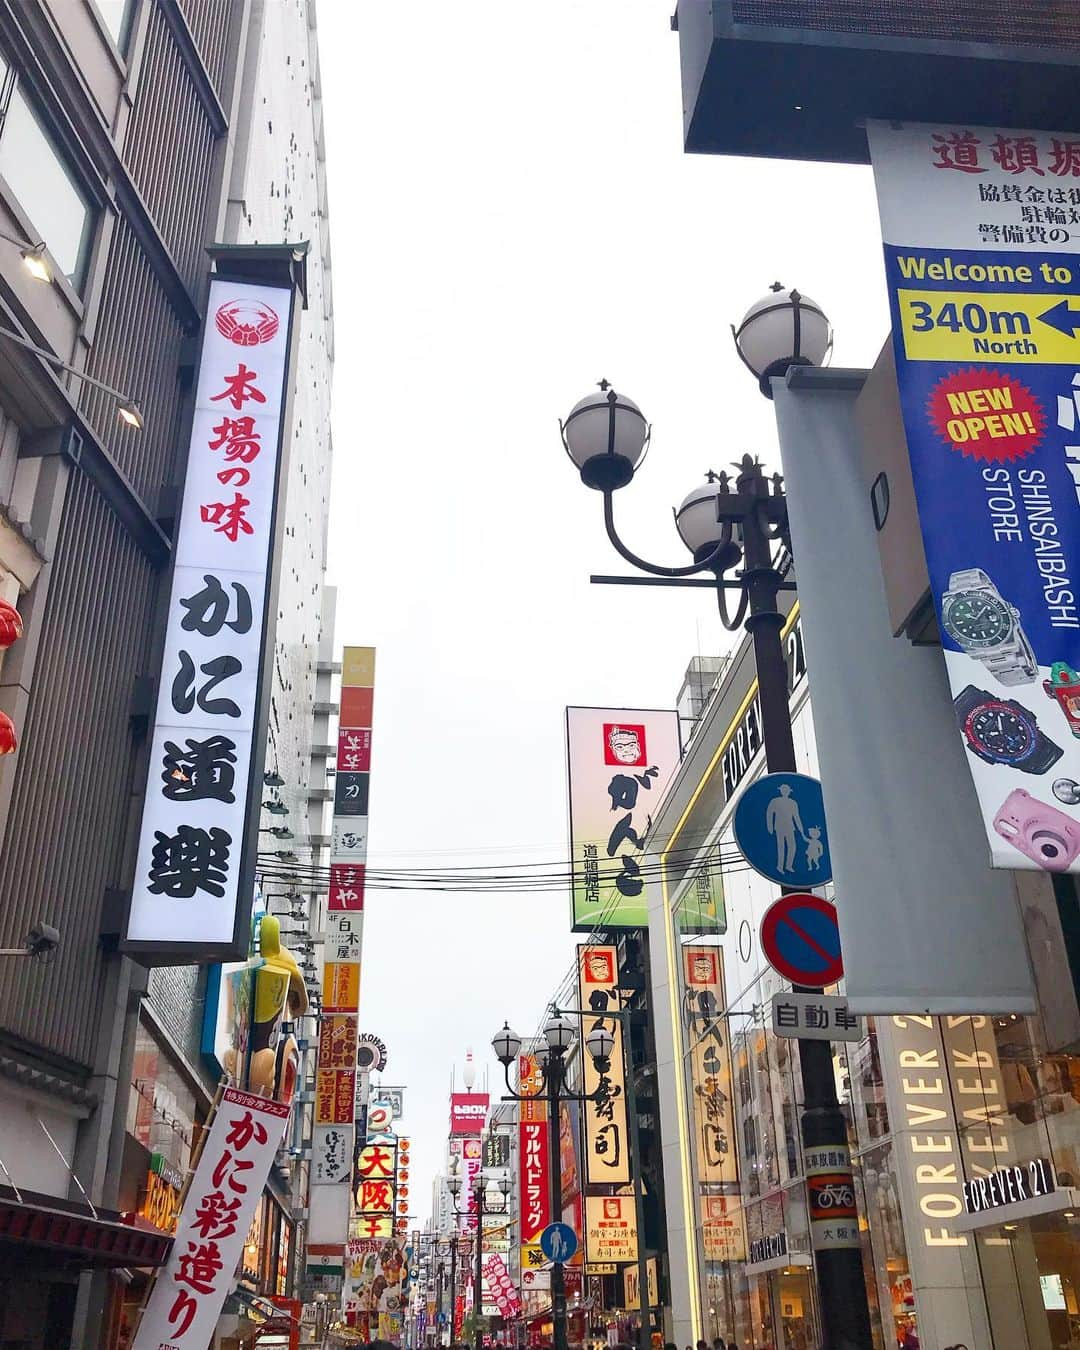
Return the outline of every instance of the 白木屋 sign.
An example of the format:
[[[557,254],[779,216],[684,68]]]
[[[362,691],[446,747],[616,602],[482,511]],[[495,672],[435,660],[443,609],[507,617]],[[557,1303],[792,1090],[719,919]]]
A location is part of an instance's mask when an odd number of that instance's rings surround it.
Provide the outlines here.
[[[1072,135],[999,128],[871,123],[869,135],[883,229],[899,390],[926,555],[956,714],[995,867],[1080,872],[1080,414],[1080,139]]]

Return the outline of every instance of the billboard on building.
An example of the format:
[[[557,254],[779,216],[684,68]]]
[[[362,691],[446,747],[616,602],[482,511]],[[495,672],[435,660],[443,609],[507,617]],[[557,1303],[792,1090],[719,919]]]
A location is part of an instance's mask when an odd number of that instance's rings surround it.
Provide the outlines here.
[[[593,1029],[607,1029],[615,1040],[608,1068],[601,1073],[588,1052],[582,1055],[585,1101],[582,1106],[584,1122],[584,1171],[586,1184],[626,1184],[631,1180],[625,1093],[623,1018],[606,1014],[621,1010],[617,948],[609,945],[579,945],[577,949],[579,1006],[589,1014],[581,1018],[582,1044]]]
[[[130,953],[197,960],[247,956],[262,784],[272,626],[275,610],[279,488],[287,455],[283,440],[293,362],[293,289],[235,282],[216,276],[211,279],[182,506],[177,527],[158,700],[149,738],[149,764],[131,899],[123,945]]]
[[[571,707],[566,708],[570,830],[572,867],[572,930],[647,927],[647,904],[643,871],[645,838],[649,823],[680,760],[679,719],[675,710],[614,709]]]
[[[873,124],[869,131],[883,230],[898,383],[927,562],[961,743],[977,792],[994,867],[1080,873],[1080,379],[1080,350],[1072,298],[1080,293],[1080,231],[1070,217],[1080,205],[1080,155],[1076,136],[998,128]]]
[[[490,1103],[489,1093],[452,1093],[450,1100],[450,1135],[455,1136],[479,1136],[483,1131]]]

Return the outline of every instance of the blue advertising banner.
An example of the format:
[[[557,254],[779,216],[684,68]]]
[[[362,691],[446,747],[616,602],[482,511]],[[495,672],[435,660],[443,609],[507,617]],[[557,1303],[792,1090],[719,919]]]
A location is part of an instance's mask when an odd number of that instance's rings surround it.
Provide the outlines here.
[[[982,128],[871,124],[869,134],[883,228],[899,390],[931,583],[960,734],[966,747],[995,867],[1080,872],[1080,140],[1061,134]]]

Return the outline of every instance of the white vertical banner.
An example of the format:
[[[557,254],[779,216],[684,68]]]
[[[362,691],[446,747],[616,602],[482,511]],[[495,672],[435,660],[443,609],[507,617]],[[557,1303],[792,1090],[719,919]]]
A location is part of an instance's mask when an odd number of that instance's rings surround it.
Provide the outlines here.
[[[227,1295],[232,1291],[248,1231],[288,1118],[290,1106],[230,1088],[224,1092],[180,1216],[169,1263],[159,1272],[131,1350],[207,1350]]]
[[[775,381],[774,395],[794,554],[797,560],[804,643],[812,687],[813,726],[827,817],[849,1008],[854,1013],[1034,1011],[1034,996],[1013,874],[990,868],[977,797],[958,735],[941,652],[893,636],[855,419],[855,393],[826,391]]]
[[[214,279],[211,283],[182,506],[175,539],[175,556],[157,708],[150,736],[149,767],[125,947],[134,950],[193,950],[202,956],[226,954],[246,931],[247,884],[242,885],[251,806],[253,738],[258,728],[263,646],[267,628],[283,418],[287,403],[292,289]]]

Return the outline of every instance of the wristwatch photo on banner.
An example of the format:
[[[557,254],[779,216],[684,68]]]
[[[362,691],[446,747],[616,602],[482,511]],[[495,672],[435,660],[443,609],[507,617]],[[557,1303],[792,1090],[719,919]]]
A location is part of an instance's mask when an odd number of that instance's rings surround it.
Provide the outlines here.
[[[942,623],[946,632],[965,653],[976,658],[999,683],[1010,686],[1034,682],[1038,675],[1038,666],[1031,646],[1020,624],[1020,612],[1003,598],[988,575],[977,567],[952,573],[942,601]]]
[[[969,684],[954,700],[956,714],[969,750],[987,763],[1003,765],[1031,774],[1043,774],[1062,757],[1063,750],[1040,731],[1035,716],[1015,700],[1003,699]]]

